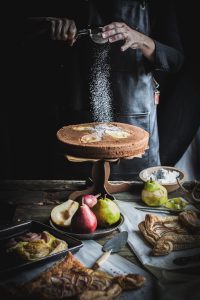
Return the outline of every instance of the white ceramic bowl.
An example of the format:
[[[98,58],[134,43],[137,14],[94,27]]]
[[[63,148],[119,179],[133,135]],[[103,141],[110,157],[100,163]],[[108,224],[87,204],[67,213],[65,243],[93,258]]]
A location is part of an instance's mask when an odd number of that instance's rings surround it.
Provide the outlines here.
[[[158,170],[163,169],[169,171],[175,171],[179,173],[178,180],[179,178],[180,183],[183,183],[186,179],[186,174],[181,170],[174,167],[166,166],[157,166],[153,167],[147,168],[143,170],[139,173],[139,175],[140,179],[144,182],[146,182],[153,172],[157,172]],[[177,190],[179,187],[177,180],[176,181],[168,183],[163,183],[159,182],[168,190],[166,191],[171,192]]]

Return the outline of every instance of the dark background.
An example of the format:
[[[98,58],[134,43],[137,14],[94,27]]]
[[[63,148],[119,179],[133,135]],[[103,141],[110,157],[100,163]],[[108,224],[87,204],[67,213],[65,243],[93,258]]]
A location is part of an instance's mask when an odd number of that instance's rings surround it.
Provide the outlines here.
[[[1,141],[0,154],[1,178],[5,179],[62,179],[75,177],[80,178],[82,173],[70,174],[65,166],[64,160],[59,151],[56,139],[56,132],[62,125],[61,117],[65,101],[68,101],[68,96],[71,91],[67,90],[65,94],[61,93],[61,86],[67,85],[62,73],[56,71],[56,65],[60,67],[58,58],[49,53],[46,41],[44,47],[39,47],[37,43],[26,51],[23,44],[26,33],[23,23],[26,14],[22,14],[20,10],[26,12],[28,16],[48,15],[44,7],[33,5],[29,3],[25,6],[12,6],[12,13],[9,12],[3,21],[3,54],[1,55],[3,68],[1,69],[2,87],[2,96],[0,114],[0,137]],[[197,45],[199,36],[198,27],[199,17],[195,2],[185,3],[181,1],[175,1],[175,5],[185,58],[184,65],[178,74],[169,75],[159,74],[161,89],[161,99],[158,109],[161,159],[163,165],[174,165],[182,155],[194,136],[200,122],[199,50]],[[65,57],[70,57],[72,48],[62,46]],[[55,57],[57,61],[52,70],[52,61]]]

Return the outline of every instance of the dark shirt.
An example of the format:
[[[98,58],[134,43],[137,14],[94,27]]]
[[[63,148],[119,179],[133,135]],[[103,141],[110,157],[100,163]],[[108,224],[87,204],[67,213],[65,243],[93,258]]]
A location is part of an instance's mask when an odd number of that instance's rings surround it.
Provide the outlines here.
[[[115,21],[119,21],[126,22],[129,26],[137,29],[142,32],[143,24],[136,24],[135,21],[131,19],[123,18],[123,14],[119,13],[115,8],[122,4],[124,10],[135,2],[147,2],[150,8],[150,21],[148,32],[144,32],[155,40],[156,46],[155,59],[155,63],[152,67],[155,69],[170,72],[176,72],[182,64],[183,60],[182,50],[179,33],[178,32],[175,13],[173,5],[173,1],[161,1],[157,0],[145,1],[136,1],[132,0],[128,1],[112,0],[108,1],[104,0],[93,0],[89,1],[79,0],[75,0],[71,1],[61,1],[61,3],[57,4],[53,7],[48,8],[48,12],[41,9],[35,9],[39,16],[41,12],[44,15],[48,14],[52,16],[74,19],[78,28],[85,28],[89,25],[97,26],[98,25],[105,25]],[[30,40],[33,38],[35,43],[35,38],[39,41],[44,43],[44,28],[48,26],[47,22],[32,22],[26,18],[25,18],[21,25],[24,29],[20,32],[24,33],[21,39]],[[92,15],[91,11],[94,7],[97,12],[102,17],[90,16]],[[46,39],[48,40],[47,32],[49,35],[49,27],[46,33]],[[30,12],[33,14],[34,9]]]

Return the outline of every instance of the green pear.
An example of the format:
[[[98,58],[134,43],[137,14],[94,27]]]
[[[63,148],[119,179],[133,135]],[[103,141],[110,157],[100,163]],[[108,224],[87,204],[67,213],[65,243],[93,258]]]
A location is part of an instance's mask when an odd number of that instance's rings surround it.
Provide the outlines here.
[[[165,204],[168,200],[168,193],[165,187],[160,184],[157,182],[150,179],[146,182],[142,191],[141,197],[143,202],[144,202],[149,206],[161,206]]]
[[[119,221],[120,217],[120,212],[119,208],[112,200],[105,197],[103,198],[98,199],[97,203],[92,209],[92,210],[96,216],[97,220],[97,223],[99,227],[107,227]]]

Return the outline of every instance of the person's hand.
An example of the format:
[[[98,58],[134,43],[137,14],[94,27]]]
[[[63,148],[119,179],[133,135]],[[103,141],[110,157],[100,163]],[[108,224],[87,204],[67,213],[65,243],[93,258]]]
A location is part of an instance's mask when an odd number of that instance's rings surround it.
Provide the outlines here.
[[[124,51],[130,48],[134,49],[139,48],[145,36],[136,30],[131,28],[127,25],[125,23],[119,22],[114,22],[110,24],[103,27],[102,32],[103,30],[103,35],[102,33],[103,38],[107,38],[111,44],[112,43],[121,40],[125,40],[125,44],[121,47],[121,50]]]
[[[155,49],[155,45],[153,40],[149,37],[130,27],[124,23],[122,22],[114,22],[108,25],[107,25],[102,28],[103,34],[102,32],[102,37],[108,39],[110,43],[112,43],[120,40],[124,40],[125,42],[121,49],[123,51],[127,50],[128,48],[137,49],[139,48],[147,58],[151,59]]]
[[[58,40],[67,41],[70,46],[72,46],[76,40],[75,35],[76,37],[77,30],[76,25],[74,21],[66,18],[47,18],[47,20],[51,22],[51,38],[54,40]]]

